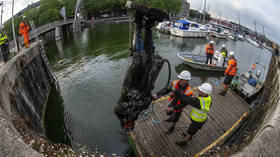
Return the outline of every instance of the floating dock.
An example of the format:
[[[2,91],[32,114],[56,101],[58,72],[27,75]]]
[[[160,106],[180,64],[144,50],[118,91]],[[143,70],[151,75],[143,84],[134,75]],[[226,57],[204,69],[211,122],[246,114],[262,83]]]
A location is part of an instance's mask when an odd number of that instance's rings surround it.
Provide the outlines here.
[[[182,133],[186,131],[191,122],[190,119],[191,106],[187,106],[184,110],[179,120],[176,125],[176,127],[172,134],[166,134],[165,132],[171,124],[163,121],[167,118],[165,111],[164,111],[169,103],[167,97],[160,99],[153,103],[153,107],[141,114],[135,125],[134,131],[129,134],[134,143],[134,149],[140,157],[145,157],[152,156],[161,157],[163,156],[168,157],[179,156],[177,157],[186,156],[199,156],[215,145],[224,140],[235,130],[246,116],[250,109],[248,104],[231,90],[228,90],[227,94],[223,97],[218,94],[222,88],[222,85],[218,84],[214,85],[212,83],[213,88],[212,101],[212,105],[209,112],[207,121],[187,145],[184,147],[176,146],[175,141],[184,139]],[[194,89],[195,92],[197,96],[197,89]]]

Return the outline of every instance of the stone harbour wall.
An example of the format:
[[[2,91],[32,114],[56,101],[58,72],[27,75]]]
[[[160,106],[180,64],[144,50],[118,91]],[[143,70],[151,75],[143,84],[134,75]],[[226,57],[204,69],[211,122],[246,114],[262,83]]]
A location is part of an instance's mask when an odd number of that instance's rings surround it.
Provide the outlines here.
[[[265,110],[265,113],[259,112],[263,114],[263,119],[261,123],[258,127],[256,134],[251,142],[243,149],[239,152],[232,156],[253,157],[278,157],[280,153],[280,103],[279,101],[280,97],[279,95],[280,91],[279,86],[280,88],[280,83],[279,79],[280,73],[278,62],[276,62],[277,58],[272,57],[271,63],[266,82],[265,88],[261,94],[261,98],[267,101],[263,102],[260,102],[261,107],[262,111]],[[259,120],[255,119],[255,122]]]
[[[40,56],[39,43],[33,43],[29,48],[22,51],[8,62],[4,64],[0,67],[0,85],[1,83],[0,92],[0,156],[10,157],[11,156],[21,157],[26,156],[24,157],[42,156],[28,145],[24,143],[23,139],[19,134],[12,122],[12,115],[16,114],[23,118],[27,124],[28,128],[35,134],[44,133],[43,128],[43,119],[44,111],[47,99],[51,86],[51,82],[49,78],[43,61]]]

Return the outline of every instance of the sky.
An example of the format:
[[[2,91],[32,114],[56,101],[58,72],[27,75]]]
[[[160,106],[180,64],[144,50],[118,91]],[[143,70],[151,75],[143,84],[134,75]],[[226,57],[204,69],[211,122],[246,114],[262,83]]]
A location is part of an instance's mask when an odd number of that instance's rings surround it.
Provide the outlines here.
[[[280,43],[280,22],[279,18],[280,12],[280,0],[206,0],[207,6],[206,4],[207,11],[214,15],[218,17],[218,16],[225,19],[229,19],[237,22],[237,15],[239,12],[240,20],[241,24],[246,26],[254,30],[254,23],[256,20],[257,28],[257,32],[263,32],[263,26],[265,31],[265,35],[272,40]],[[25,8],[29,4],[39,1],[40,0],[14,0],[15,6],[14,10],[14,14]],[[9,19],[12,15],[12,0],[3,0],[4,2],[3,22]],[[203,10],[203,4],[204,0],[188,0],[190,7],[196,9]]]
[[[215,15],[216,17],[220,17],[225,19],[229,19],[236,22],[238,18],[237,14],[239,13],[240,19],[241,24],[246,26],[254,30],[255,28],[255,20],[257,25],[257,31],[262,33],[264,26],[265,35],[270,39],[280,44],[280,22],[279,18],[280,12],[280,0],[206,0],[206,8],[210,13]],[[191,8],[198,9],[203,9],[203,4],[204,0],[188,0]]]

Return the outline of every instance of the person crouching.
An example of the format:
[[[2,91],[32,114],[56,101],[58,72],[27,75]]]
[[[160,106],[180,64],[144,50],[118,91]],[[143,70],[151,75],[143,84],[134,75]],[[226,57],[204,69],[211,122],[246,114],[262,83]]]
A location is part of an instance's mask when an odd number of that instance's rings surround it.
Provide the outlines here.
[[[187,131],[187,133],[182,134],[186,137],[181,141],[177,141],[175,142],[177,145],[184,146],[192,139],[192,136],[196,134],[198,130],[200,130],[206,121],[209,110],[212,103],[212,99],[210,95],[212,92],[212,87],[209,83],[205,83],[198,87],[199,90],[198,97],[194,97],[183,95],[177,92],[174,94],[180,97],[181,103],[180,105],[176,106],[175,106],[174,110],[182,110],[185,106],[190,105],[192,106],[191,117],[190,115],[191,123]]]
[[[189,71],[182,71],[178,76],[179,80],[174,80],[170,86],[161,90],[155,95],[152,96],[156,99],[163,95],[165,95],[171,92],[173,92],[172,93],[169,99],[170,103],[167,108],[166,111],[168,118],[164,121],[172,123],[171,127],[167,129],[166,133],[168,134],[172,133],[174,129],[176,124],[178,121],[183,110],[184,109],[177,109],[173,110],[174,107],[180,105],[181,103],[181,102],[177,96],[176,97],[175,92],[178,93],[180,93],[184,95],[191,96],[194,94],[190,87],[189,82],[191,79],[191,75]]]

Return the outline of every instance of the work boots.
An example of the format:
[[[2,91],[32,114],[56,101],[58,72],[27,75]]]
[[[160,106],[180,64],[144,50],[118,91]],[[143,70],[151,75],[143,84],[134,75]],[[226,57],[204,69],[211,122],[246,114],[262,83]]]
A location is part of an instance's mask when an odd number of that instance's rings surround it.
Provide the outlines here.
[[[166,134],[171,134],[174,130],[175,126],[171,126],[166,132]]]
[[[171,122],[171,119],[173,118],[169,117],[163,121],[167,122]]]
[[[222,90],[219,94],[219,95],[224,96],[226,96],[224,95],[228,92]]]
[[[186,146],[187,145],[187,141],[183,141],[185,140],[181,141],[177,141],[174,143],[180,146]]]

